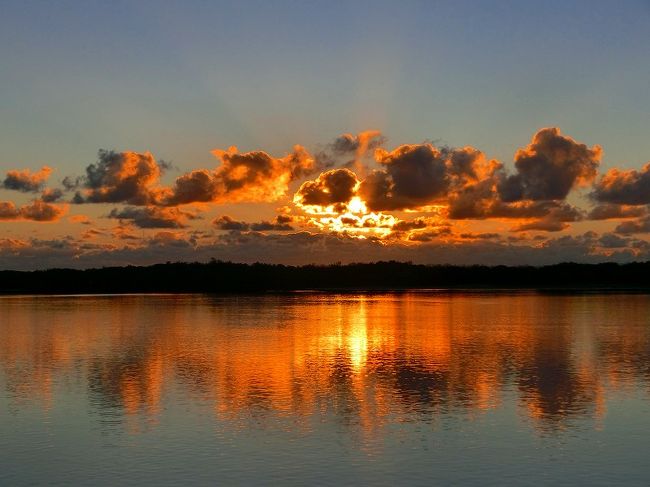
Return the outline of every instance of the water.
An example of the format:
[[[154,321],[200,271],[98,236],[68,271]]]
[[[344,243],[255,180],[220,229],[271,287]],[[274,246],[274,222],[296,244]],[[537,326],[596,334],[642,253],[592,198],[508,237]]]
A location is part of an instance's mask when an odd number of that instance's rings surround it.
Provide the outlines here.
[[[54,297],[0,297],[0,485],[66,484],[123,485],[196,483],[214,485],[439,485],[462,484],[646,485],[650,484],[650,296],[640,295],[551,296],[534,294],[459,294],[429,293],[334,295],[301,293],[277,296],[215,297],[195,295]]]

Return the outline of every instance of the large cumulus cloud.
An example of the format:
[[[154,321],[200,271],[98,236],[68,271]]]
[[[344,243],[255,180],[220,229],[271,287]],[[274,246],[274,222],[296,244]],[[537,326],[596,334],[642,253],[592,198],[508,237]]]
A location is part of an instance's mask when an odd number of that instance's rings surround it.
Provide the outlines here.
[[[561,134],[559,128],[544,128],[537,132],[528,146],[517,151],[515,158],[515,164],[516,174],[504,178],[499,185],[499,193],[502,200],[508,202],[524,200],[560,200],[565,199],[571,190],[576,187],[591,182],[596,176],[602,153],[600,146],[589,147]]]
[[[133,205],[147,205],[155,201],[155,187],[159,180],[161,169],[151,153],[126,152],[120,152],[100,150],[98,154],[98,161],[86,167],[86,173],[81,182],[85,190],[76,194],[73,203],[125,203]]]
[[[417,208],[437,203],[446,199],[450,193],[459,190],[467,185],[491,174],[501,166],[494,161],[487,161],[483,153],[471,147],[459,149],[440,149],[428,143],[423,144],[403,145],[390,152],[379,148],[376,152],[377,162],[384,167],[369,174],[360,184],[359,194],[371,210],[397,210]]]
[[[240,153],[233,147],[226,151],[216,150],[212,153],[221,160],[222,164],[215,170],[200,169],[183,175],[176,180],[173,186],[162,195],[160,203],[164,205],[177,205],[198,202],[234,202],[247,201],[251,202],[274,201],[286,194],[289,183],[310,173],[315,167],[314,160],[302,146],[295,146],[293,152],[282,158],[275,158],[262,151]]]

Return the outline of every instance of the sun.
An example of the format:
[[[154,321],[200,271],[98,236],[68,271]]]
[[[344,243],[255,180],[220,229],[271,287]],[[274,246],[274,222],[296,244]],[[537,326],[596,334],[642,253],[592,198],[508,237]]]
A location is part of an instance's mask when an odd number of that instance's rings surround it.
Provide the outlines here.
[[[350,213],[357,214],[367,214],[368,212],[366,205],[359,197],[355,196],[347,204],[347,208]]]

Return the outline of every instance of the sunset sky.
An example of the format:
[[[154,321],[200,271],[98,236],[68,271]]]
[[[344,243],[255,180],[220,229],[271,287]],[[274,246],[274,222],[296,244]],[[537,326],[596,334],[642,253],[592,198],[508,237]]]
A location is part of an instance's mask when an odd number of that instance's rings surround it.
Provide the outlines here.
[[[57,2],[5,1],[0,16],[0,270],[98,266],[215,259],[296,264],[386,260],[464,264],[540,264],[568,261],[587,262],[649,260],[650,252],[650,5],[647,1],[447,2],[291,2]]]

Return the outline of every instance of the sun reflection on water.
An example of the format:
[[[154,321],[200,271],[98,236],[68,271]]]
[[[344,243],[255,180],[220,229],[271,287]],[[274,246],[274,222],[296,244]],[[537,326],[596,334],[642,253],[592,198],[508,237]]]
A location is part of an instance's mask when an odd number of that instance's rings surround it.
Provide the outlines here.
[[[0,375],[6,396],[15,407],[34,402],[48,411],[64,399],[71,387],[86,387],[91,408],[113,420],[120,417],[131,433],[143,430],[127,418],[142,417],[151,428],[166,414],[165,401],[207,407],[218,420],[233,421],[243,428],[271,426],[274,418],[291,418],[295,427],[308,432],[326,418],[335,418],[363,437],[365,446],[379,441],[390,426],[415,419],[429,422],[448,415],[473,417],[514,403],[525,420],[541,433],[566,431],[577,421],[588,420],[598,429],[607,413],[608,395],[648,383],[650,329],[647,325],[647,296],[603,297],[593,302],[581,297],[554,298],[534,295],[430,295],[418,293],[376,295],[302,295],[226,298],[182,296],[90,298],[16,298],[0,300]],[[626,306],[625,323],[620,316],[620,306]]]

